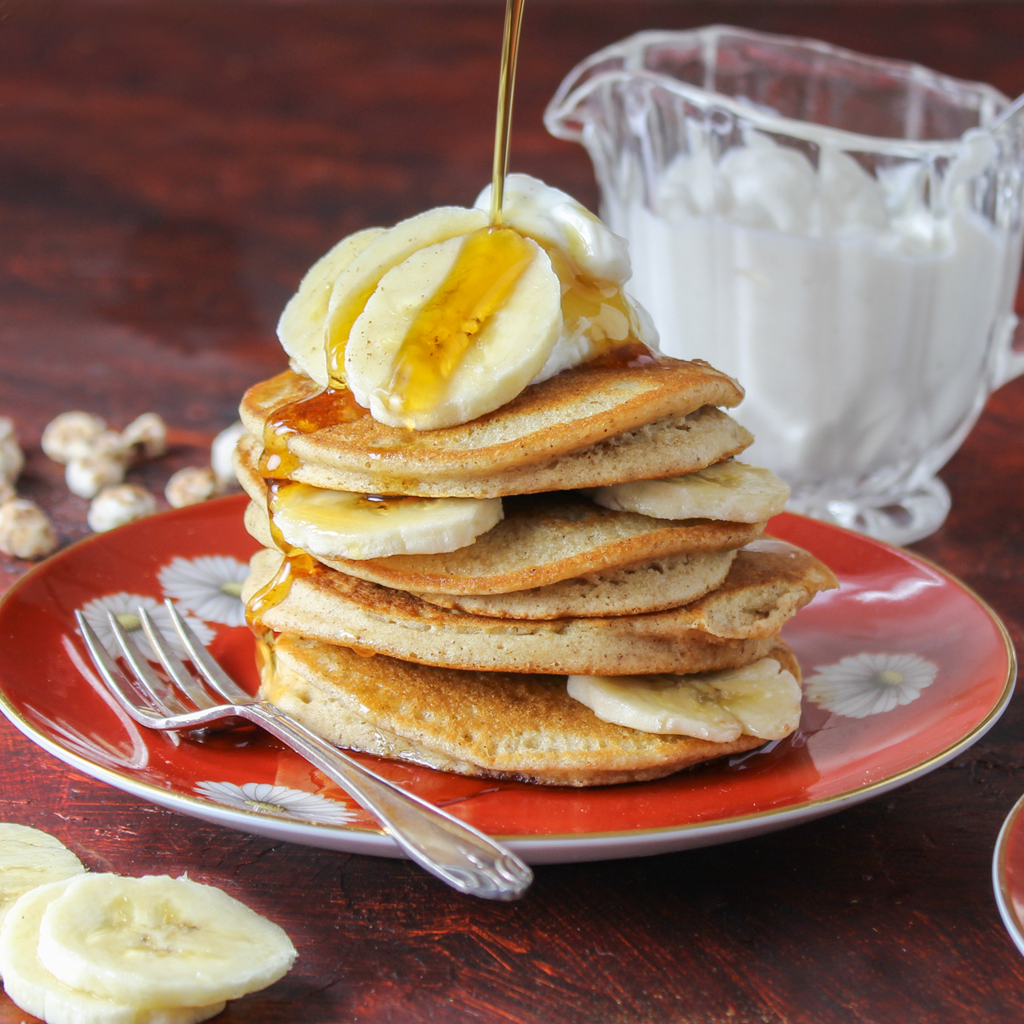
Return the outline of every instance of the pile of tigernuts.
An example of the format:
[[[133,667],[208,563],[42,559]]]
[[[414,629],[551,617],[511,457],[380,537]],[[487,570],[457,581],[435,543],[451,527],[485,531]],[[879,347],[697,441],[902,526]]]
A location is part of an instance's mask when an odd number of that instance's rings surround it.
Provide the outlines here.
[[[141,461],[158,458],[167,452],[167,427],[159,415],[151,412],[143,414],[119,432],[110,429],[102,418],[80,410],[62,413],[47,425],[42,435],[42,449],[47,456],[66,467],[65,480],[72,494],[91,500],[86,522],[94,532],[103,532],[156,512],[155,496],[142,486],[123,482],[129,467]],[[59,543],[48,516],[35,502],[16,496],[15,483],[24,465],[24,456],[16,438],[13,421],[0,416],[0,551],[18,558],[37,559],[47,556]],[[172,475],[165,489],[166,500],[174,507],[182,507],[207,500],[230,489],[236,482],[232,459],[233,449],[245,429],[237,422],[217,435],[211,448],[211,466],[183,468]]]

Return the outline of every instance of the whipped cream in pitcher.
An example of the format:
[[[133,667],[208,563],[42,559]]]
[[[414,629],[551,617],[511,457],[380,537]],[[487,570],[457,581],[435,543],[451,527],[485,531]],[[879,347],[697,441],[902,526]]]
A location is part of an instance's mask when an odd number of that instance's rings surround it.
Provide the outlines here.
[[[1012,309],[1021,258],[1020,180],[1022,129],[1014,118],[996,133],[982,128],[1008,101],[991,87],[960,82],[915,66],[866,58],[821,44],[714,26],[697,32],[643,33],[590,57],[566,79],[548,110],[547,125],[555,134],[581,140],[594,158],[608,224],[628,239],[635,275],[631,290],[653,316],[666,354],[702,358],[743,381],[748,395],[736,416],[757,436],[750,457],[782,475],[794,487],[791,508],[905,544],[938,528],[949,509],[948,493],[934,475],[965,438],[991,390],[1024,367],[1009,347],[1016,322]]]

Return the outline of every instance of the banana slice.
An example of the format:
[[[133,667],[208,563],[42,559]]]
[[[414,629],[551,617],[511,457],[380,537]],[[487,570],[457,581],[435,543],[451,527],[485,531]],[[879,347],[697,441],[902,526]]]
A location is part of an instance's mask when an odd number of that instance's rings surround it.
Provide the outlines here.
[[[283,486],[272,499],[273,521],[289,544],[317,556],[364,560],[398,554],[431,554],[454,551],[469,545],[503,519],[502,499],[389,497],[328,490],[300,483],[293,483]]]
[[[385,274],[352,328],[345,363],[347,381],[355,396],[379,422],[421,430],[436,429],[470,421],[514,399],[541,370],[559,337],[562,325],[561,288],[548,256],[535,242],[507,229],[478,231],[423,248]]]
[[[725,461],[686,475],[664,479],[625,483],[599,488],[591,492],[592,499],[603,507],[666,519],[703,518],[736,522],[761,522],[783,511],[790,490],[787,484],[769,470],[733,461]]]
[[[12,823],[0,823],[0,923],[20,896],[43,884],[69,878],[86,871],[78,858],[53,836],[34,828]]]
[[[439,207],[410,218],[381,233],[346,266],[340,272],[334,282],[324,326],[324,339],[327,355],[327,375],[335,384],[352,383],[348,380],[349,370],[347,356],[352,328],[385,274],[424,247],[476,231],[486,226],[488,218],[480,211],[457,207]],[[353,386],[353,391],[364,408],[369,406]],[[310,374],[320,384],[329,383]]]
[[[621,285],[632,276],[627,241],[614,233],[595,215],[566,193],[526,174],[516,173],[506,175],[503,192],[502,218],[504,223],[548,246],[566,253],[586,277]],[[479,195],[474,205],[480,211],[490,211],[492,185],[487,185]]]
[[[295,293],[285,307],[278,322],[277,333],[283,348],[299,369],[323,387],[328,384],[327,357],[324,341],[324,325],[335,280],[340,272],[385,229],[369,228],[350,235],[340,241],[308,270]]]
[[[765,739],[782,739],[797,727],[800,717],[801,688],[793,675],[772,658],[765,658],[742,668],[686,675],[625,676],[615,677],[569,676],[567,685],[569,695],[592,709],[601,720],[648,733],[690,736],[715,742],[731,742],[744,733]]]
[[[40,923],[47,908],[63,894],[72,880],[68,879],[40,886],[20,898],[12,908],[0,930],[0,967],[7,995],[23,1010],[52,1024],[195,1024],[213,1017],[225,1008],[222,1000],[207,1006],[167,1009],[147,1009],[74,989],[62,983],[43,967],[37,955]]]
[[[42,966],[66,986],[144,1009],[205,1006],[244,995],[273,983],[289,970],[297,954],[284,931],[217,888],[166,876],[124,878],[107,874],[87,874],[70,881],[63,893],[46,907],[39,925],[38,956]]]

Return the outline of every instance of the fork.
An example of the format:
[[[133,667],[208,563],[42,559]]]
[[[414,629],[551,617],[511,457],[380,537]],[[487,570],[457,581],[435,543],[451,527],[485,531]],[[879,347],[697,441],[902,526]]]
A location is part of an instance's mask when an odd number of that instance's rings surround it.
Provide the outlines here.
[[[349,755],[334,747],[269,702],[254,698],[241,689],[219,666],[168,600],[164,604],[199,679],[170,650],[150,616],[142,606],[137,610],[144,632],[171,682],[167,682],[157,674],[113,614],[108,612],[109,625],[135,678],[131,680],[115,662],[81,612],[74,613],[92,661],[114,699],[136,723],[157,730],[186,731],[207,726],[220,719],[235,717],[257,724],[316,766],[375,816],[398,845],[416,863],[458,891],[487,899],[507,901],[521,897],[533,880],[532,870],[516,855],[476,829],[364,767]]]

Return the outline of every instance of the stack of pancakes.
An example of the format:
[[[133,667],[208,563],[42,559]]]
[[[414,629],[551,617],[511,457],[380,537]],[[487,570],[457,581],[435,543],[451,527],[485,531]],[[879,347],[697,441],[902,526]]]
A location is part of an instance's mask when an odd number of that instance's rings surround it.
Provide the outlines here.
[[[684,475],[732,457],[752,443],[750,434],[721,410],[743,398],[737,383],[705,364],[663,358],[589,363],[529,387],[510,404],[465,425],[413,433],[360,415],[287,438],[296,463],[289,479],[327,489],[387,495],[503,498],[504,519],[472,544],[447,554],[394,555],[363,560],[320,557],[313,572],[294,575],[259,612],[260,626],[275,638],[262,666],[263,695],[336,745],[469,775],[578,786],[653,779],[709,758],[754,748],[765,741],[745,733],[729,743],[643,732],[606,722],[567,693],[566,677],[698,673],[744,666],[770,655],[799,679],[796,661],[777,635],[783,624],[819,590],[836,586],[830,570],[797,547],[759,538],[765,523],[659,519],[597,506],[585,493],[590,487]],[[248,434],[238,447],[238,473],[251,499],[245,527],[262,544],[242,596],[248,601],[275,578],[285,557],[274,543],[260,461],[265,431],[279,409],[317,394],[313,381],[289,371],[250,389],[240,409]]]

